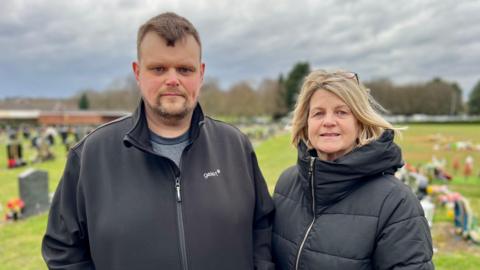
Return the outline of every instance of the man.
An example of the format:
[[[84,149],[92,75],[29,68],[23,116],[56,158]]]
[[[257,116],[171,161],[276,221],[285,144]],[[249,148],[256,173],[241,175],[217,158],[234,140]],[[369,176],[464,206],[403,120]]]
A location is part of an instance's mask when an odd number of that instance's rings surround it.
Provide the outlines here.
[[[197,31],[189,21],[173,13],[164,13],[149,20],[139,29],[137,44],[138,61],[133,63],[133,70],[142,95],[142,101],[134,114],[99,127],[71,149],[63,176],[52,203],[47,230],[42,243],[42,254],[50,269],[209,269],[273,269],[270,252],[272,203],[251,145],[246,137],[233,127],[204,116],[197,101],[206,66],[201,61],[201,44]]]

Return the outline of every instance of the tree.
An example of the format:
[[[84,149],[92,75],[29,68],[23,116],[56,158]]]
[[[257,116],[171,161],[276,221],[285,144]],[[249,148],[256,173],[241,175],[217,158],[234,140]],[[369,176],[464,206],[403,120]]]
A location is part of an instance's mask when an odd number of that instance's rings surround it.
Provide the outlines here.
[[[468,110],[470,115],[480,115],[480,81],[478,81],[469,96],[468,106]]]
[[[380,78],[375,80],[369,81],[365,81],[364,84],[369,90],[370,88],[370,93],[376,101],[386,109],[389,113],[396,114],[400,105],[400,101],[398,98],[398,92],[395,88],[392,82],[387,78]]]
[[[381,79],[364,83],[371,91],[372,96],[386,109],[393,114],[400,114],[407,115],[418,114],[441,115],[456,115],[462,112],[462,91],[456,82],[453,83],[445,81],[438,77],[428,82],[422,83],[409,84],[400,86],[393,85],[388,79]]]
[[[261,113],[264,115],[270,115],[274,119],[278,119],[287,113],[287,108],[286,110],[284,95],[282,91],[282,88],[279,83],[279,80],[275,80],[265,79],[259,86],[256,92],[260,101],[261,107]]]
[[[88,110],[89,108],[90,107],[88,98],[86,93],[83,93],[80,97],[79,101],[78,102],[78,108],[81,110]]]
[[[293,68],[290,72],[285,82],[285,87],[286,93],[285,98],[285,102],[289,111],[292,110],[295,104],[297,97],[298,96],[303,79],[307,76],[310,71],[310,67],[308,62],[298,62]]]
[[[249,83],[244,81],[235,84],[230,88],[226,94],[226,98],[225,103],[228,109],[228,115],[235,116],[245,116],[249,117],[254,116],[261,114],[261,109],[262,105],[255,90],[251,87]]]
[[[462,101],[462,90],[459,85],[455,82],[453,83],[452,84],[452,90],[451,97],[452,95],[451,101],[450,114],[452,115],[456,115],[460,114],[463,110]]]
[[[222,91],[217,80],[212,78],[206,78],[203,84],[200,92],[199,101],[206,114],[212,116],[223,116],[227,114],[226,107],[226,92]]]

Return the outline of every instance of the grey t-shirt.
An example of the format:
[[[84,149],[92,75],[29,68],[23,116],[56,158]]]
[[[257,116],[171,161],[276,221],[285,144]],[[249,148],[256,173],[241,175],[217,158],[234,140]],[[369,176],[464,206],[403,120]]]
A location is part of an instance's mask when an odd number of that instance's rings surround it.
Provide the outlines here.
[[[189,131],[175,138],[165,138],[158,135],[151,131],[150,132],[150,137],[152,145],[153,151],[158,154],[165,157],[171,159],[179,167],[180,162],[182,153],[184,149],[188,144],[189,140]]]

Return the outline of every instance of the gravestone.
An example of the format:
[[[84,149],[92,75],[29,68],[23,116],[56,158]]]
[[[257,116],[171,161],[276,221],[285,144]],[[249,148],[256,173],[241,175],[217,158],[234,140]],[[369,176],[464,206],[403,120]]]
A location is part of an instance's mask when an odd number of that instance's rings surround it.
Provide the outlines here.
[[[9,168],[13,168],[26,165],[26,164],[23,160],[23,152],[22,145],[15,141],[14,141],[7,144],[7,167]]]
[[[33,169],[29,169],[19,175],[19,191],[21,199],[23,200],[25,205],[24,210],[22,214],[23,217],[26,217],[41,213],[49,209],[48,184],[48,172],[40,170]]]

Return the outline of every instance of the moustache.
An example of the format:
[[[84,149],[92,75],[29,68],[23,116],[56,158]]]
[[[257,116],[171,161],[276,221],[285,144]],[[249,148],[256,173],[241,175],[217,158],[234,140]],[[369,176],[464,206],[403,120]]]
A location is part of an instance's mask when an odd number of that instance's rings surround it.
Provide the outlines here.
[[[165,89],[161,90],[157,93],[158,95],[158,97],[165,96],[171,96],[169,95],[176,96],[174,95],[179,96],[186,97],[186,93],[180,89],[176,89],[170,88],[169,89]]]

